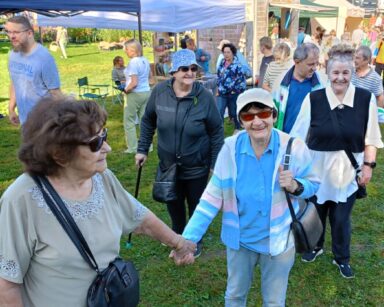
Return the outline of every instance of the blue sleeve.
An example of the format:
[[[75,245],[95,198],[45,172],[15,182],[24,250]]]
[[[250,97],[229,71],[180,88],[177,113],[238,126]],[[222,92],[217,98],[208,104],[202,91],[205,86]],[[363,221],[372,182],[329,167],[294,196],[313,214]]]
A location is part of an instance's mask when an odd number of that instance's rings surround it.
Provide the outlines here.
[[[54,59],[49,53],[48,55],[42,64],[42,79],[48,90],[59,89],[60,87],[60,80],[58,70]]]

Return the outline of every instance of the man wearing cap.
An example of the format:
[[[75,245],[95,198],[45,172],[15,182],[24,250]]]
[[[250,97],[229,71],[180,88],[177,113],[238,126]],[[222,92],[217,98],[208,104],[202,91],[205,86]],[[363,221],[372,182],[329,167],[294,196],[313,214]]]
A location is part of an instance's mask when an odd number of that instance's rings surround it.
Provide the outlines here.
[[[209,62],[211,58],[211,55],[207,52],[200,48],[197,48],[195,43],[194,39],[191,38],[186,40],[186,44],[187,48],[195,53],[196,61],[199,66],[200,66],[205,74],[209,73]]]
[[[294,60],[294,66],[285,73],[279,76],[272,88],[273,99],[278,109],[278,118],[276,124],[277,128],[289,134],[295,122],[305,96],[310,92],[324,87],[326,80],[326,76],[322,76],[316,72],[319,61],[319,49],[314,43],[304,43],[295,49],[293,58]]]
[[[173,78],[156,85],[151,94],[141,123],[140,137],[136,157],[136,165],[142,165],[147,159],[149,150],[156,128],[157,130],[157,145],[159,161],[159,173],[164,172],[176,163],[177,167],[176,181],[177,185],[177,199],[167,202],[167,206],[172,222],[172,229],[177,233],[181,234],[186,224],[186,202],[188,206],[188,213],[190,218],[206,186],[210,170],[214,167],[215,162],[224,140],[223,124],[213,96],[210,91],[204,88],[196,79],[196,74],[198,67],[194,52],[188,49],[182,49],[172,55],[172,67],[170,71]],[[201,252],[201,237],[197,245],[196,258]]]
[[[236,55],[237,56],[235,56],[237,60],[241,65],[243,69],[243,73],[245,73],[247,78],[253,77],[252,76],[252,71],[249,65],[244,56],[241,52],[237,50]],[[230,44],[230,41],[225,39],[222,39],[217,47],[220,51],[221,52],[224,45],[226,44]],[[217,60],[216,65],[216,72],[219,68],[220,64],[224,58],[224,57],[223,53],[220,53]]]
[[[295,259],[294,240],[290,231],[291,217],[286,200],[284,188],[292,195],[293,205],[297,213],[299,207],[296,196],[308,198],[317,191],[319,182],[312,170],[312,160],[308,149],[304,142],[299,139],[293,141],[291,153],[292,157],[289,170],[283,171],[283,162],[289,138],[286,133],[273,128],[277,114],[271,94],[263,89],[255,88],[246,91],[239,96],[237,102],[237,116],[244,130],[233,136],[227,138],[218,156],[212,176],[193,215],[183,233],[183,237],[195,242],[200,240],[219,211],[223,210],[221,239],[227,248],[227,268],[228,276],[225,297],[225,306],[246,306],[247,295],[252,284],[252,279],[255,265],[259,265],[261,272],[261,289],[264,306],[285,306],[285,300],[289,274]]]

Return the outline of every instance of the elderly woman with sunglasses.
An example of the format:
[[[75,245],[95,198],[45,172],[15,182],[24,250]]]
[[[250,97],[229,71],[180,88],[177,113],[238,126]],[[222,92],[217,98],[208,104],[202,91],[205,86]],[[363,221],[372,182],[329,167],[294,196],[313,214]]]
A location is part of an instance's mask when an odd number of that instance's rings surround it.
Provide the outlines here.
[[[18,157],[24,164],[25,173],[18,177],[3,194],[0,200],[0,306],[86,306],[87,291],[96,274],[83,258],[45,202],[41,191],[30,176],[35,175],[45,176],[60,196],[82,233],[98,263],[100,269],[104,269],[119,253],[121,235],[133,232],[142,233],[160,241],[174,249],[179,263],[193,262],[192,254],[197,245],[184,239],[175,233],[127,192],[107,166],[106,158],[111,149],[107,142],[106,113],[94,101],[54,100],[49,99],[39,103],[30,114],[23,128],[23,138]]]
[[[188,49],[183,49],[173,54],[172,61],[172,67],[170,71],[172,79],[159,84],[154,88],[149,99],[146,110],[141,123],[141,131],[136,159],[137,165],[142,165],[147,159],[149,149],[155,131],[157,128],[159,167],[161,171],[165,171],[172,165],[177,163],[177,199],[168,202],[167,206],[172,222],[172,229],[177,233],[181,234],[186,224],[186,217],[185,200],[188,204],[189,218],[193,213],[195,208],[206,185],[210,169],[213,169],[218,153],[223,143],[224,135],[222,122],[212,94],[198,82],[196,82],[196,73],[198,69],[194,52]],[[196,256],[200,254],[201,244],[199,244]]]
[[[247,295],[252,283],[254,267],[259,264],[261,273],[261,289],[263,300],[263,306],[284,306],[289,274],[295,258],[295,249],[292,235],[290,231],[291,217],[286,200],[284,188],[291,194],[294,208],[298,212],[297,196],[306,198],[312,196],[318,188],[318,180],[312,171],[312,162],[309,151],[304,142],[299,139],[293,141],[291,153],[292,157],[289,170],[284,171],[282,166],[289,138],[287,134],[273,128],[277,114],[271,95],[264,89],[249,89],[239,96],[237,102],[237,114],[239,121],[245,130],[226,139],[220,152],[211,178],[193,215],[183,233],[184,238],[198,243],[217,214],[222,210],[222,227],[221,238],[227,249],[227,287],[225,295],[225,306],[246,306]]]

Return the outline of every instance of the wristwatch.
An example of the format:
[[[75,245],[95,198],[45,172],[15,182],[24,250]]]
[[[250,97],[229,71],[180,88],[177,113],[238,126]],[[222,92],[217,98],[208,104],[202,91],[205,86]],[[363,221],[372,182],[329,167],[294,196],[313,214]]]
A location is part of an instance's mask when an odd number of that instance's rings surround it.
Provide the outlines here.
[[[376,166],[376,162],[370,162],[364,161],[364,165],[371,167],[373,170]]]
[[[292,193],[290,194],[297,196],[301,195],[304,190],[304,188],[303,184],[299,182],[300,181],[294,179],[297,183],[298,186],[296,190]]]

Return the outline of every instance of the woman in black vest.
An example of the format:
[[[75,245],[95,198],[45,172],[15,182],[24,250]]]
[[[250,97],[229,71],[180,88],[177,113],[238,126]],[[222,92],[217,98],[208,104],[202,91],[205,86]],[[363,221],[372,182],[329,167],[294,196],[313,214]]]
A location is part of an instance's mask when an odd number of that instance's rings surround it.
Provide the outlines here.
[[[308,94],[304,101],[296,122],[290,134],[305,139],[311,151],[315,170],[321,179],[320,187],[314,198],[320,216],[324,226],[324,231],[315,249],[301,258],[305,262],[311,262],[323,253],[323,249],[326,219],[329,215],[332,240],[333,264],[337,265],[343,278],[353,278],[354,274],[349,264],[350,256],[351,224],[350,216],[358,188],[358,184],[364,186],[369,183],[372,176],[372,171],[375,166],[376,150],[383,147],[378,121],[376,101],[374,96],[365,89],[357,88],[350,83],[352,75],[354,48],[343,44],[332,47],[328,54],[329,60],[327,67],[329,85],[325,88]],[[352,165],[353,161],[356,167]]]

